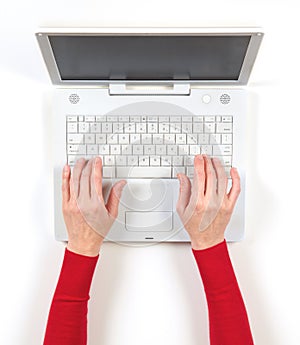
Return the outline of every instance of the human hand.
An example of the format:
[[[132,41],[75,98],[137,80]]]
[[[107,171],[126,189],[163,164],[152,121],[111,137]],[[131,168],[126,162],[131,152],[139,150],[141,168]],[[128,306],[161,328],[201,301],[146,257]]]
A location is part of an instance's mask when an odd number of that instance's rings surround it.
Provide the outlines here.
[[[230,174],[232,179],[232,187],[227,194],[227,187],[228,179],[219,159],[215,158],[208,158],[207,156],[197,155],[194,160],[194,168],[193,187],[187,175],[182,174],[178,174],[178,178],[180,182],[180,192],[176,208],[183,224],[191,239],[192,248],[196,250],[203,249],[216,245],[224,240],[224,234],[231,217],[235,205],[240,192],[240,178],[236,168],[231,168]]]
[[[109,231],[114,221],[118,214],[118,208],[122,190],[126,183],[124,180],[116,182],[112,187],[106,205],[104,202],[102,191],[102,163],[101,158],[97,158],[90,160],[86,163],[85,159],[79,159],[74,167],[72,177],[69,165],[64,165],[62,183],[63,214],[68,234],[68,243],[67,248],[76,253],[89,256],[94,256],[98,255],[103,240]]]

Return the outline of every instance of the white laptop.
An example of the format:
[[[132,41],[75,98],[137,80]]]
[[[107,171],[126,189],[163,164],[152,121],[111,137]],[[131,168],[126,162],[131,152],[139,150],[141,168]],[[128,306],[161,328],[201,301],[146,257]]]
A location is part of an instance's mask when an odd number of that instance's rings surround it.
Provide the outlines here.
[[[138,28],[64,29],[42,29],[36,34],[52,83],[56,85],[53,100],[53,129],[54,157],[55,233],[56,240],[67,241],[67,234],[61,211],[61,169],[67,161],[72,167],[79,157],[90,158],[101,155],[103,162],[103,189],[106,197],[112,183],[119,179],[128,179],[120,202],[119,215],[106,239],[110,241],[143,243],[164,241],[185,242],[189,239],[176,212],[179,184],[176,176],[178,172],[183,172],[192,179],[193,173],[193,158],[197,153],[220,157],[228,174],[231,166],[237,167],[241,176],[242,192],[225,235],[228,241],[240,241],[244,238],[245,198],[245,133],[247,105],[247,94],[243,87],[247,84],[263,35],[259,28]]]

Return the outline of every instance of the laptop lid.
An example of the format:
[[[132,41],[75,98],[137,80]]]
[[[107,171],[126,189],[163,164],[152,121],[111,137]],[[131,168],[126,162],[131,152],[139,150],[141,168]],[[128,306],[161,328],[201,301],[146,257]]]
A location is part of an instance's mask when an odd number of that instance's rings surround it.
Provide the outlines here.
[[[102,86],[124,83],[129,84],[145,83],[150,84],[163,84],[170,83],[196,85],[226,85],[230,86],[247,84],[263,35],[259,28],[140,28],[64,29],[54,28],[39,31],[36,36],[50,76],[53,84],[64,86]]]

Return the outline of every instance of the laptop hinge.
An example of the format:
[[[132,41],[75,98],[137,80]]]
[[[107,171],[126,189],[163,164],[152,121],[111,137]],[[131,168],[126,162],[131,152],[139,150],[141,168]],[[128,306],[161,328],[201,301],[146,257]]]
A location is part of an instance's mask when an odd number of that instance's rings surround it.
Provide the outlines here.
[[[109,84],[109,94],[112,95],[170,95],[190,95],[190,84],[163,84],[159,85],[159,84],[154,85],[148,84],[136,84],[116,83],[114,84]]]

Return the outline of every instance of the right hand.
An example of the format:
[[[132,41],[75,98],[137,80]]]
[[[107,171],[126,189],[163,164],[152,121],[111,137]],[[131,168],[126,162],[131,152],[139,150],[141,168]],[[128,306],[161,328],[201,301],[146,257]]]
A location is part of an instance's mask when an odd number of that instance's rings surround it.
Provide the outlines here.
[[[180,192],[177,204],[177,212],[180,217],[183,224],[191,239],[192,248],[196,250],[205,249],[215,245],[224,241],[224,234],[232,214],[238,197],[240,192],[240,179],[237,170],[232,167],[230,173],[232,180],[232,186],[228,194],[227,187],[228,179],[219,159],[215,158],[210,159],[207,156],[197,155],[194,160],[194,170],[193,187],[187,175],[182,174],[178,174],[178,178],[180,182]]]

